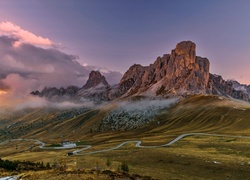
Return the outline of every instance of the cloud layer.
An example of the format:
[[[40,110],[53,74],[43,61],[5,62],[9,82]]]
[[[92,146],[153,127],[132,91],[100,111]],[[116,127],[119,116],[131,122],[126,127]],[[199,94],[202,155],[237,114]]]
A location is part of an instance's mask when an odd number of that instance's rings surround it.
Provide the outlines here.
[[[29,87],[29,90],[41,89],[45,86],[52,86],[59,87],[64,86],[75,85],[82,86],[85,82],[88,76],[90,70],[86,67],[81,66],[77,61],[77,57],[75,56],[66,54],[58,50],[54,49],[46,49],[29,44],[22,44],[17,48],[13,45],[19,40],[6,36],[2,36],[0,39],[0,73],[3,81],[8,85],[13,88],[18,87],[19,90],[23,83],[30,85],[25,88]]]
[[[65,53],[60,50],[54,48],[54,43],[49,39],[34,35],[34,34],[19,27],[9,22],[4,23],[0,23],[0,89],[1,91],[0,96],[4,95],[10,99],[14,102],[13,98],[23,100],[32,91],[37,90],[41,90],[45,87],[66,87],[72,85],[82,87],[85,83],[91,70],[101,69],[102,68],[85,65],[81,65],[78,61],[78,57],[74,55],[70,55]],[[104,70],[103,75],[107,76],[107,79],[110,84],[114,84],[119,82],[121,75],[119,72]],[[8,96],[4,93],[7,89],[9,91]]]
[[[36,36],[36,35],[28,31],[22,29],[21,27],[14,24],[10,22],[4,22],[0,23],[0,35],[14,36],[14,37],[18,38],[18,41],[15,41],[14,46],[14,47],[18,47],[23,43],[28,43],[37,45],[48,46],[52,46],[53,44],[51,40],[47,38],[44,38],[40,36]]]

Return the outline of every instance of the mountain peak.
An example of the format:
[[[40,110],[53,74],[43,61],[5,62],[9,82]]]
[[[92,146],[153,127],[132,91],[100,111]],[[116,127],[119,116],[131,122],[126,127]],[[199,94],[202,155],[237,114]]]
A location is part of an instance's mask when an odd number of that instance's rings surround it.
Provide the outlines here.
[[[188,64],[194,64],[196,61],[196,44],[191,41],[183,41],[177,44],[175,49],[172,51],[171,55],[173,58],[178,57],[180,57],[177,59],[183,59],[186,63],[188,67]]]
[[[94,70],[90,72],[89,77],[89,78],[86,83],[83,87],[83,89],[89,89],[93,87],[95,87],[99,85],[103,85],[107,86],[109,85],[107,81],[106,82],[106,78],[98,71],[94,71]]]
[[[208,59],[199,57],[196,56],[196,46],[194,42],[188,41],[182,41],[176,45],[176,48],[172,51],[170,55],[166,54],[156,59],[155,63],[148,66],[132,66],[124,75],[120,84],[122,92],[129,90],[130,94],[148,94],[148,92],[153,95],[157,95],[182,94],[190,94],[199,93],[205,94],[208,81],[209,77],[209,63]]]
[[[189,52],[195,53],[196,48],[196,44],[194,42],[190,41],[183,41],[181,42],[176,45],[175,51],[177,55],[185,55],[191,53]]]

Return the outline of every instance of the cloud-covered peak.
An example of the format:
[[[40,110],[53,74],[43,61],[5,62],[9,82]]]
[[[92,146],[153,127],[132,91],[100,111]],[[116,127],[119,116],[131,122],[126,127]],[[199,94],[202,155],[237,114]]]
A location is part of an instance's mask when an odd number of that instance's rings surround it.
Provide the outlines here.
[[[100,67],[91,66],[86,64],[83,65],[78,62],[79,57],[74,55],[66,54],[63,50],[54,48],[55,43],[48,39],[34,34],[28,31],[24,30],[20,27],[10,22],[0,23],[0,100],[7,102],[25,101],[30,92],[37,90],[41,90],[45,87],[66,87],[72,85],[82,87],[87,81],[89,73],[94,69],[103,69]],[[106,69],[104,74],[107,78],[107,81],[111,84],[118,83],[122,75],[118,72]]]

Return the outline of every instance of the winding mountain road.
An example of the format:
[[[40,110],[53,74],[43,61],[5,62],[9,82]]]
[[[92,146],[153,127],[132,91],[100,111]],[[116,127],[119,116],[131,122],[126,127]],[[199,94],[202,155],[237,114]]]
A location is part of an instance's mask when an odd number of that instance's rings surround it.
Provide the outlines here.
[[[123,142],[117,146],[112,148],[100,150],[88,152],[83,153],[79,153],[85,150],[90,148],[91,146],[84,148],[79,150],[73,151],[73,154],[78,155],[83,155],[99,153],[105,152],[118,149],[127,144],[131,143],[135,143],[135,147],[140,148],[155,148],[166,147],[171,145],[175,143],[181,139],[186,137],[189,136],[205,136],[222,137],[240,138],[250,138],[250,136],[243,136],[225,135],[217,134],[199,133],[186,133],[188,134],[184,134],[180,135],[171,141],[165,144],[156,146],[142,146],[142,141],[136,141],[138,140],[133,141],[129,141]]]
[[[127,144],[134,143],[135,143],[135,147],[140,148],[154,148],[165,147],[170,146],[175,143],[181,139],[186,137],[189,136],[203,136],[222,137],[241,138],[250,138],[250,136],[243,136],[227,135],[217,134],[199,133],[186,133],[188,134],[184,134],[180,135],[171,141],[165,144],[156,146],[145,146],[141,145],[142,143],[142,141],[133,140],[129,141],[122,142],[122,143],[114,147],[107,149],[100,150],[87,152],[82,152],[84,151],[91,148],[92,147],[91,145],[77,146],[57,147],[45,147],[46,144],[43,142],[39,140],[35,139],[16,139],[6,140],[0,143],[0,145],[2,145],[9,142],[16,141],[34,141],[41,145],[38,147],[41,149],[62,149],[69,149],[82,148],[71,152],[75,155],[83,155],[99,153],[105,152],[118,149]]]

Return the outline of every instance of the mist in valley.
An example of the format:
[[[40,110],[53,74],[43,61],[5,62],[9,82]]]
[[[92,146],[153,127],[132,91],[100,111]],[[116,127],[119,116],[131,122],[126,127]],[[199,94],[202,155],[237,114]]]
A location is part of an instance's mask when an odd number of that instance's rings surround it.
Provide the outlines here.
[[[102,120],[100,128],[102,131],[107,130],[124,130],[135,129],[145,125],[149,123],[154,120],[155,117],[160,114],[162,110],[166,109],[180,101],[180,99],[178,98],[172,98],[170,99],[148,99],[133,101],[127,101],[119,102],[114,110],[113,110]]]

